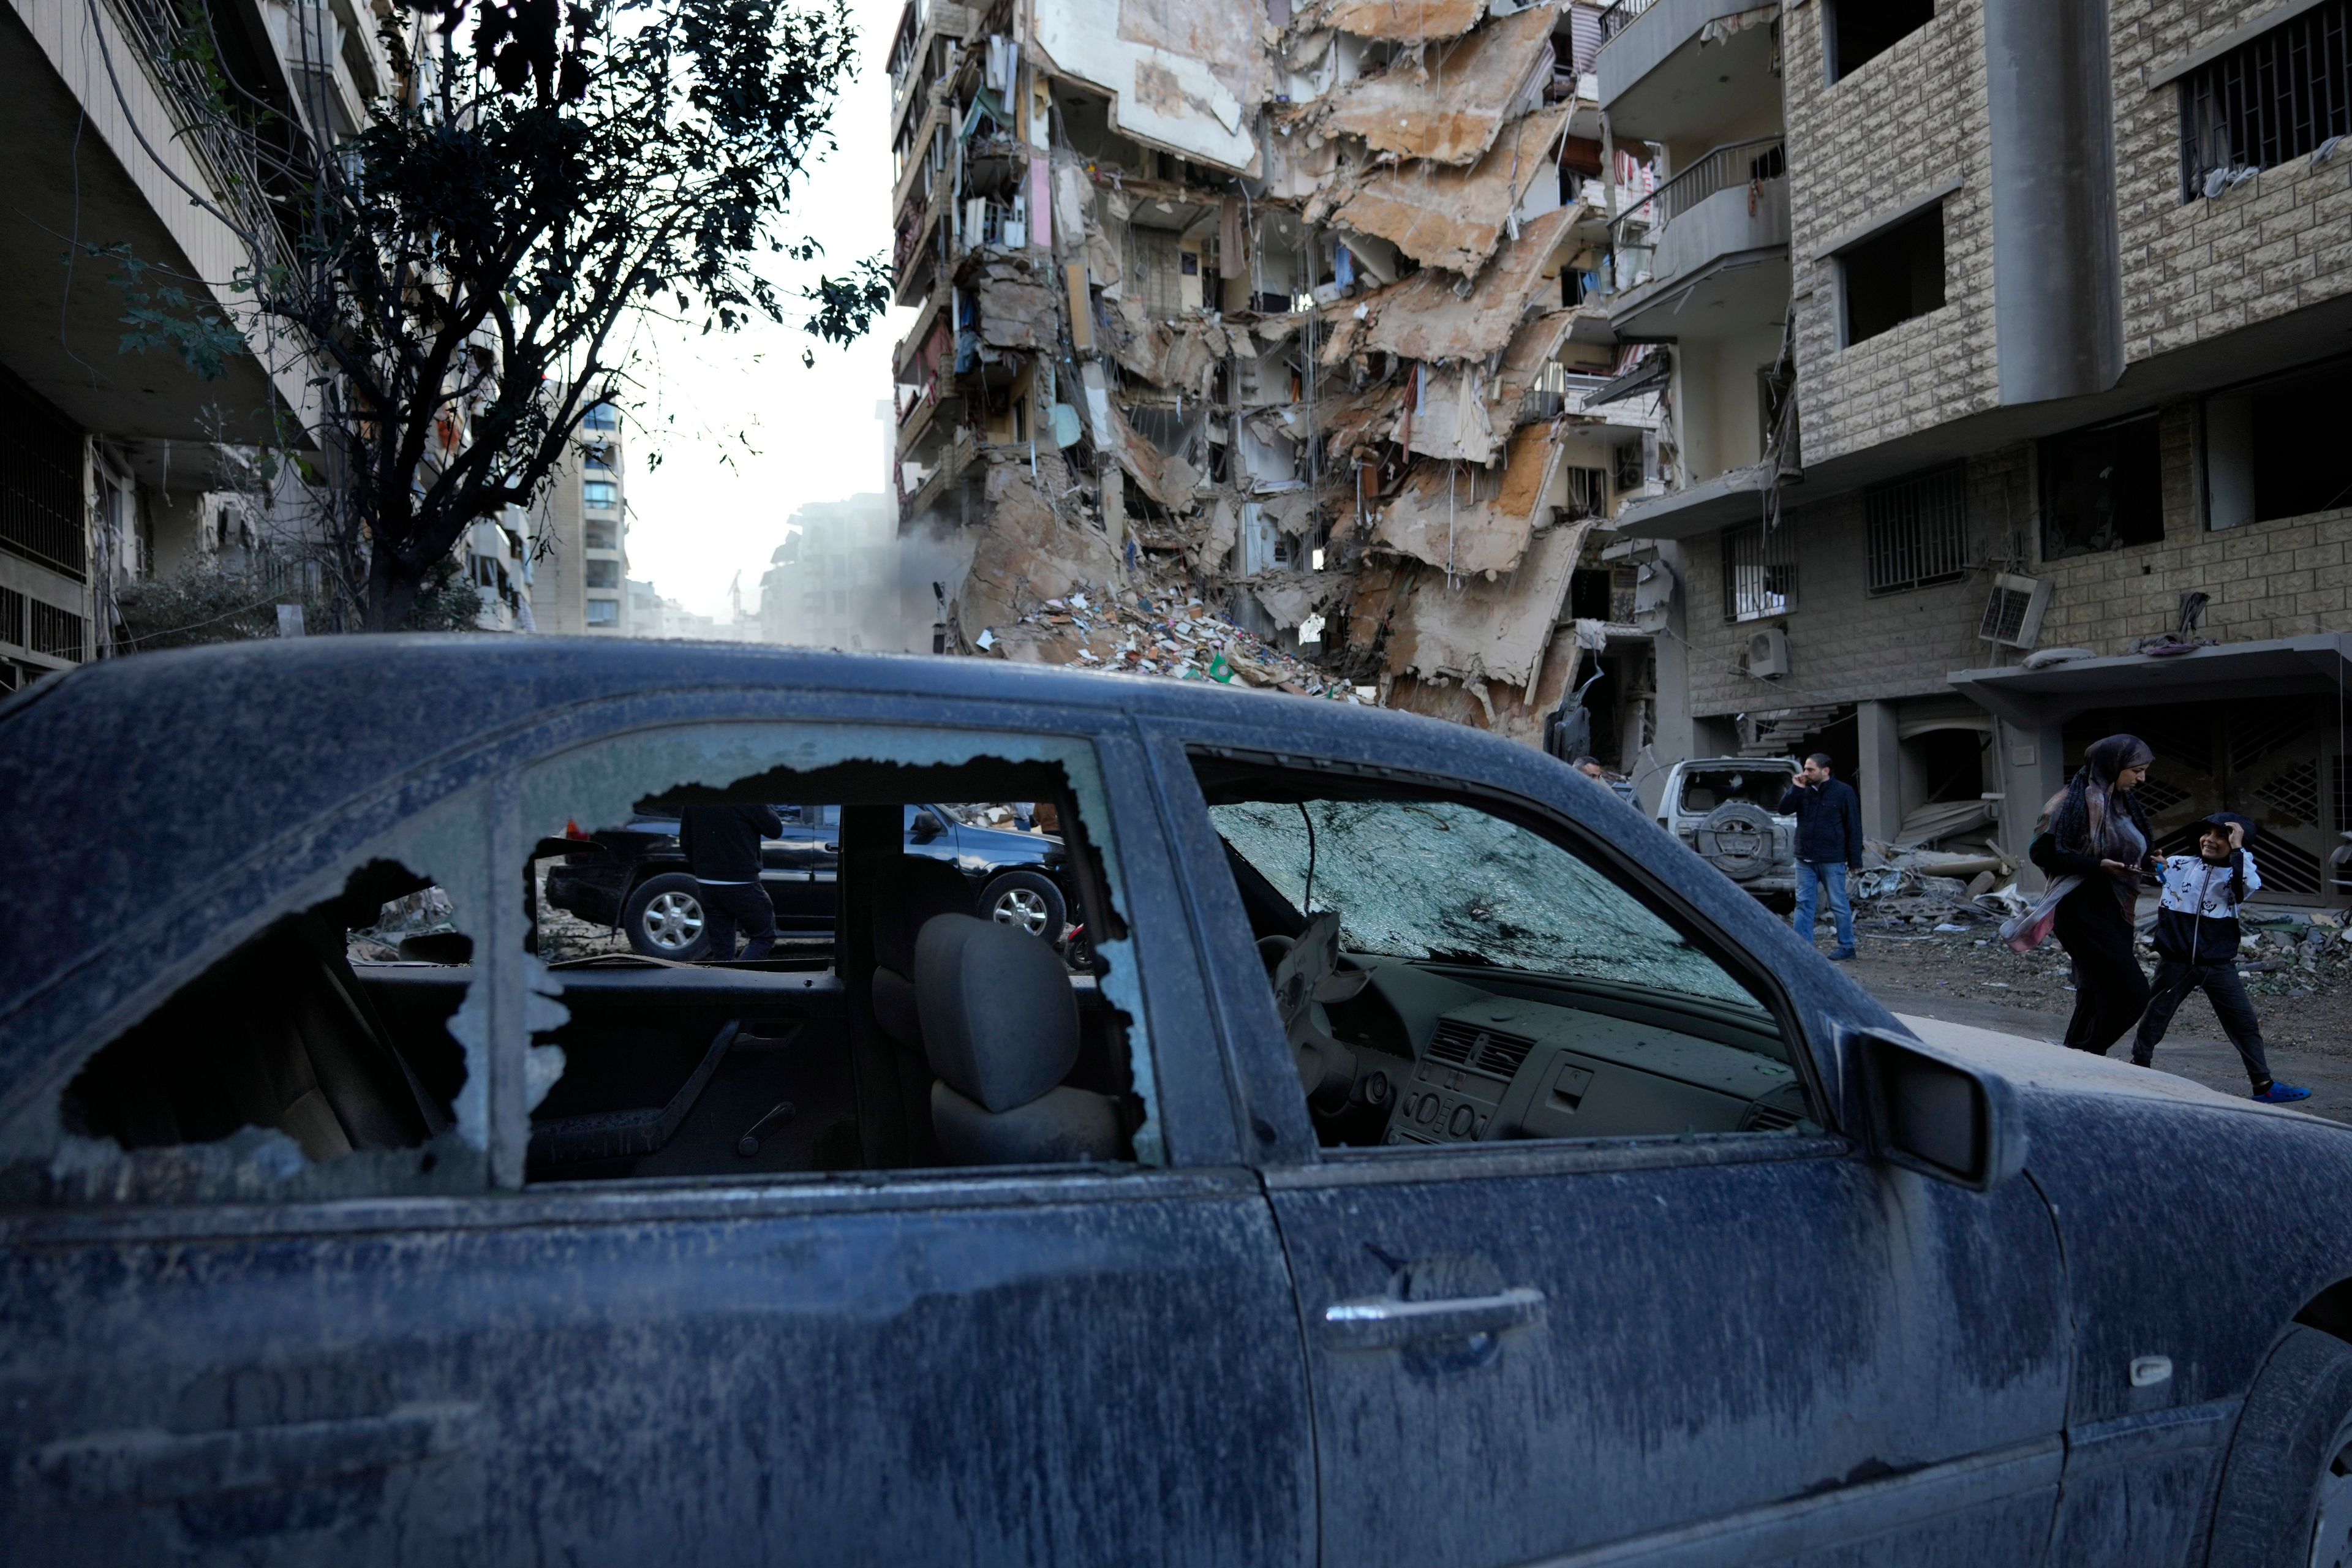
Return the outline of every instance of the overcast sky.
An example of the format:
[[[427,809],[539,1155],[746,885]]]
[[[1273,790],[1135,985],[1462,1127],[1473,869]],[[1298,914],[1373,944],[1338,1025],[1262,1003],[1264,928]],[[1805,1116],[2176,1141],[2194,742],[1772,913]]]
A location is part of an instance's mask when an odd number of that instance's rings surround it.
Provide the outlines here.
[[[756,605],[758,581],[793,512],[803,504],[881,490],[887,483],[886,422],[876,417],[876,405],[890,396],[890,350],[913,313],[895,310],[864,340],[845,351],[821,343],[793,326],[704,336],[673,329],[654,329],[646,341],[645,405],[632,411],[646,428],[633,440],[625,488],[631,512],[627,548],[630,574],[695,612],[725,616],[730,579],[740,571],[745,608]],[[825,247],[826,257],[806,268],[779,266],[772,275],[796,288],[830,265],[836,273],[856,258],[887,251],[890,243],[887,49],[900,0],[849,0],[860,31],[861,71],[842,93],[833,123],[838,147],[814,169],[794,197],[787,232],[810,234]],[[814,369],[802,367],[803,346],[816,353]],[[657,447],[663,460],[649,473],[646,458]]]

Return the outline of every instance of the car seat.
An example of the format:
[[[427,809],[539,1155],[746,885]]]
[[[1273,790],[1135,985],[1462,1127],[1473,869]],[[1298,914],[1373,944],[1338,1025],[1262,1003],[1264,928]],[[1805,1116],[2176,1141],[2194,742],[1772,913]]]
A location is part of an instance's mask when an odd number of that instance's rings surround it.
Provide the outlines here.
[[[1118,1160],[1125,1154],[1118,1107],[1111,1097],[1064,1085],[1079,1055],[1081,1034],[1076,998],[1065,965],[1052,949],[1024,931],[958,913],[936,917],[923,926],[916,944],[916,992],[927,1058],[937,1078],[931,1088],[931,1121],[940,1147],[951,1163],[966,1164],[1014,1164]]]
[[[247,1125],[282,1131],[315,1163],[354,1152],[415,1147],[449,1124],[449,1114],[424,1090],[349,968],[339,935],[314,913],[282,920],[189,985],[92,1059],[68,1089],[69,1121],[131,1149],[218,1140]]]
[[[952,864],[929,857],[902,855],[890,863],[872,917],[876,966],[869,987],[876,1019],[885,1036],[908,1051],[919,1053],[923,1049],[923,1035],[917,1005],[915,982],[917,937],[932,918],[950,913],[970,915],[975,897],[971,883]]]

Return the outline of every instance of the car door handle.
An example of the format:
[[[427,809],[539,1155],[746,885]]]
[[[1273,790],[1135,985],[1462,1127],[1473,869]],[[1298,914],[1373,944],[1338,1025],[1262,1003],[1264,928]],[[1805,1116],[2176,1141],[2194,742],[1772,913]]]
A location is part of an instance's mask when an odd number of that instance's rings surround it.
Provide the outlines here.
[[[406,1404],[382,1416],[327,1420],[182,1434],[150,1427],[96,1433],[53,1442],[26,1456],[26,1466],[70,1506],[160,1504],[240,1490],[285,1489],[430,1460],[463,1451],[478,1443],[483,1424],[479,1404]]]
[[[1323,1339],[1328,1347],[1342,1350],[1382,1350],[1426,1340],[1463,1338],[1529,1325],[1542,1320],[1546,1302],[1544,1292],[1532,1287],[1515,1287],[1491,1296],[1410,1300],[1384,1298],[1339,1302],[1328,1306],[1323,1312]]]

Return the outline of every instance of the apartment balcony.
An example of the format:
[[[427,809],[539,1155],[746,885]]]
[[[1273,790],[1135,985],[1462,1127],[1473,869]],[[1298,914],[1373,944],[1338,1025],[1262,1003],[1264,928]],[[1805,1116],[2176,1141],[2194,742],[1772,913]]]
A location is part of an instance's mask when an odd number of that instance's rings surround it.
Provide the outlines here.
[[[1633,283],[1610,300],[1609,321],[1619,341],[1685,341],[1734,336],[1783,320],[1790,297],[1790,195],[1781,139],[1777,135],[1716,147],[1658,189],[1650,200],[1622,214],[1610,225],[1617,274]]]
[[[1666,145],[1708,144],[1739,130],[1780,121],[1780,83],[1774,70],[1773,26],[1780,6],[1753,0],[1619,0],[1602,16],[1603,44],[1595,62],[1600,100],[1617,142],[1645,141]]]

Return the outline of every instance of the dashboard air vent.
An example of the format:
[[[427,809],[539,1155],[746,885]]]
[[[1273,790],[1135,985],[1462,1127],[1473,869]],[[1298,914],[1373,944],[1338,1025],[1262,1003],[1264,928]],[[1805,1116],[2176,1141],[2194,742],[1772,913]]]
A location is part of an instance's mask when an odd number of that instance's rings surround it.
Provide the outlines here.
[[[1507,1080],[1511,1079],[1532,1049],[1535,1041],[1527,1037],[1485,1029],[1470,1022],[1455,1019],[1442,1019],[1427,1053],[1429,1060],[1466,1068]]]
[[[1515,1075],[1531,1050],[1534,1043],[1530,1038],[1496,1032],[1487,1032],[1478,1062],[1480,1069],[1507,1080]]]
[[[1802,1110],[1764,1103],[1751,1105],[1742,1121],[1741,1131],[1771,1132],[1786,1131],[1794,1127],[1802,1120]]]
[[[1449,1019],[1440,1021],[1434,1037],[1426,1053],[1429,1060],[1466,1067],[1476,1046],[1479,1032],[1471,1025]]]

